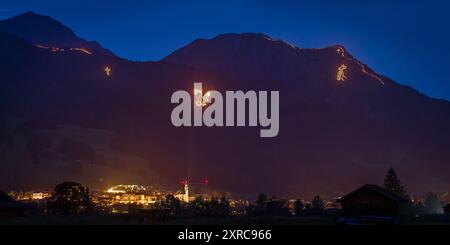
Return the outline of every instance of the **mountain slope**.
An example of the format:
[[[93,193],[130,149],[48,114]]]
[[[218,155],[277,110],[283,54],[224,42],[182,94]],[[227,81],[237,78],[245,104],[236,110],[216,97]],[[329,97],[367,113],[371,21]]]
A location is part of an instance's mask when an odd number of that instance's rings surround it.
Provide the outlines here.
[[[220,35],[210,40],[199,39],[167,56],[163,61],[197,68],[214,70],[241,77],[270,79],[278,83],[287,84],[303,97],[314,100],[319,100],[343,108],[351,109],[364,113],[375,120],[398,124],[398,126],[414,123],[425,123],[435,121],[438,116],[444,125],[449,122],[450,107],[448,102],[443,100],[436,100],[425,96],[413,89],[399,84],[388,78],[378,74],[356,59],[342,46],[338,45],[320,49],[302,49],[282,41],[277,41],[263,34],[243,33],[245,34],[228,34]],[[339,81],[336,77],[342,65],[345,65],[345,81]]]
[[[248,78],[270,78],[277,84],[287,84],[289,91],[280,91],[283,103],[290,105],[289,117],[297,117],[301,126],[318,120],[318,118],[311,118],[296,105],[300,98],[311,103],[324,103],[317,110],[336,110],[340,112],[334,117],[327,117],[329,124],[313,127],[320,131],[311,135],[312,140],[327,147],[316,152],[329,152],[342,146],[377,155],[381,157],[353,157],[353,153],[345,152],[337,153],[350,157],[346,161],[358,159],[361,164],[372,162],[372,167],[377,166],[397,165],[409,173],[417,170],[411,170],[420,165],[425,168],[433,169],[429,176],[439,175],[438,171],[448,171],[449,155],[444,149],[450,146],[450,105],[448,101],[430,98],[409,87],[400,85],[391,79],[378,74],[356,59],[343,47],[338,45],[320,49],[302,49],[285,42],[275,40],[263,34],[243,33],[245,34],[223,34],[209,40],[199,39],[169,55],[163,61],[199,68],[209,69]],[[338,81],[337,77],[339,69],[342,65],[346,66],[345,81]],[[294,125],[287,126],[285,121],[284,128],[290,132],[298,131]],[[333,144],[327,145],[328,137],[334,135]],[[345,121],[347,125],[333,126],[340,120]],[[447,181],[438,177],[433,183],[442,183]],[[355,120],[355,116],[361,116],[365,122]],[[336,165],[343,164],[335,158]],[[293,93],[297,98],[288,96]],[[377,135],[371,134],[378,130]],[[329,135],[323,134],[325,130]]]
[[[44,184],[50,186],[63,179],[79,180],[95,188],[102,185],[96,180],[112,183],[130,181],[129,172],[141,184],[166,183],[174,185],[187,176],[194,181],[208,176],[211,187],[248,195],[263,191],[269,194],[309,197],[318,194],[327,197],[336,197],[364,183],[379,183],[390,165],[396,169],[411,194],[429,190],[447,190],[450,186],[450,162],[449,103],[428,98],[409,88],[401,86],[383,76],[382,84],[348,54],[344,57],[336,51],[340,46],[323,49],[299,50],[284,43],[268,40],[266,36],[255,35],[234,52],[236,40],[247,37],[233,36],[214,48],[198,54],[209,67],[169,60],[162,62],[130,62],[117,57],[71,51],[57,52],[40,48],[10,33],[0,33],[0,163],[4,171],[0,171],[0,185],[27,188]],[[280,90],[280,133],[276,138],[265,139],[259,138],[259,129],[254,127],[190,128],[174,128],[170,122],[170,114],[174,105],[170,104],[170,97],[174,91],[183,89],[191,92],[194,80],[203,82],[205,89],[228,90]],[[61,148],[61,143],[77,140],[80,149],[94,149],[68,155]],[[345,61],[348,68],[345,81],[336,81],[337,67]],[[187,52],[192,58],[203,49],[184,48],[196,52]],[[276,64],[266,57],[280,56]],[[111,76],[107,76],[104,70],[106,66],[111,68]],[[248,68],[243,71],[234,69],[243,65]],[[49,141],[40,138],[48,138],[53,144],[35,143]],[[75,128],[61,125],[77,125]],[[34,171],[22,171],[27,167]],[[257,75],[261,72],[265,72],[263,77]]]
[[[26,12],[26,13],[18,15],[12,18],[0,21],[0,32],[8,32],[16,35],[34,44],[52,48],[76,48],[88,50],[91,52],[97,52],[104,55],[114,55],[112,52],[102,47],[96,41],[87,41],[84,39],[77,37],[73,31],[58,21],[53,19],[50,17],[37,14],[33,12]]]

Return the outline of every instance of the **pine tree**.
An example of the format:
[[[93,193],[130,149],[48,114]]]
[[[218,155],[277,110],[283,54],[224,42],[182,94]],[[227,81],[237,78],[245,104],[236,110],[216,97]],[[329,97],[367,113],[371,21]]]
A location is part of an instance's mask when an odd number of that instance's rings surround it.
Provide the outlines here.
[[[319,196],[315,196],[311,202],[312,208],[311,210],[312,214],[316,215],[320,215],[323,214],[324,208],[324,203],[323,199]]]
[[[391,192],[407,198],[408,196],[405,189],[402,185],[396,173],[393,168],[390,168],[384,180],[384,188]]]
[[[260,207],[264,207],[265,206],[268,199],[266,194],[265,193],[262,193],[258,194],[256,202],[256,205]]]

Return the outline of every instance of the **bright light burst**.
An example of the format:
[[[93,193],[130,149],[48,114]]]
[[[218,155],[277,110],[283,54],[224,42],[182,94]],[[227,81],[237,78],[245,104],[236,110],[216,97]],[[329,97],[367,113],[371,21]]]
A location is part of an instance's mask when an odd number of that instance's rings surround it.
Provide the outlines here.
[[[201,107],[205,106],[209,103],[211,102],[211,94],[209,91],[207,92],[203,95],[201,89],[194,89],[194,101],[196,106]]]

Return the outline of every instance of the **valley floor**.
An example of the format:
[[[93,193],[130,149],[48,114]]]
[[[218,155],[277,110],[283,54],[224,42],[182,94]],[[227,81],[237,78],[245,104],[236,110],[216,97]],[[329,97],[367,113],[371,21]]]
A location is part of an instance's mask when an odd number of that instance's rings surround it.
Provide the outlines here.
[[[137,218],[129,216],[107,215],[73,216],[54,216],[47,215],[43,216],[24,217],[8,218],[0,218],[0,225],[340,225],[342,224],[337,217],[327,216],[293,217],[240,217],[218,218],[200,218],[178,219],[172,219],[164,221],[158,221]],[[413,218],[400,218],[395,220],[394,225],[450,225],[450,216],[446,215],[437,215],[435,216],[428,216]]]

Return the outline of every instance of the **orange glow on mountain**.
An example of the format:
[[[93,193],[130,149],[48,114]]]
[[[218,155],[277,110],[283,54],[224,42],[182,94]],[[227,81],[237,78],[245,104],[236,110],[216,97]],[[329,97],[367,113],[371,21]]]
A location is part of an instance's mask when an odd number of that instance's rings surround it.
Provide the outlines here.
[[[194,89],[194,101],[196,106],[201,107],[206,106],[207,104],[211,102],[211,94],[209,91],[202,95],[202,90],[198,89]]]
[[[345,57],[345,52],[343,48],[342,47],[338,47],[336,51],[336,52],[342,56],[343,57]]]
[[[365,69],[365,65],[360,64],[362,68],[362,72],[372,77],[377,80],[383,85],[385,85],[384,81],[379,77],[366,71]]]
[[[107,65],[104,69],[105,72],[107,76],[110,76],[111,75],[111,71],[112,71],[110,67],[108,66]]]
[[[92,52],[87,49],[83,48],[70,48],[70,50],[79,51],[89,55],[92,55]]]
[[[342,64],[342,65],[338,67],[338,71],[336,77],[337,81],[345,81],[347,78],[345,74],[345,69],[346,71],[347,67],[345,64]]]
[[[365,65],[358,61],[352,58],[346,56],[345,51],[342,47],[337,47],[336,51],[337,53],[338,54],[344,58],[350,61],[356,62],[361,68],[361,70],[364,74],[368,75],[373,78],[377,80],[380,84],[385,85],[384,81],[378,76],[367,71],[366,69],[366,65]],[[340,72],[338,67],[338,71],[337,80],[340,81],[344,81],[346,79],[344,71]],[[343,77],[342,77],[344,80],[340,80],[339,78],[339,74],[343,75]],[[343,70],[344,70],[347,68],[345,67]],[[342,68],[342,65],[341,66]]]
[[[44,49],[48,49],[49,47],[38,44],[35,44],[36,47]]]
[[[35,46],[42,49],[46,49],[49,50],[53,52],[61,52],[65,51],[65,49],[57,47],[52,47],[39,44],[35,44]],[[71,51],[77,51],[85,53],[85,54],[92,55],[92,52],[89,50],[85,48],[70,48]]]
[[[35,44],[36,47],[43,49],[47,49],[53,52],[60,52],[65,51],[64,49],[57,47],[51,47],[38,44]]]

